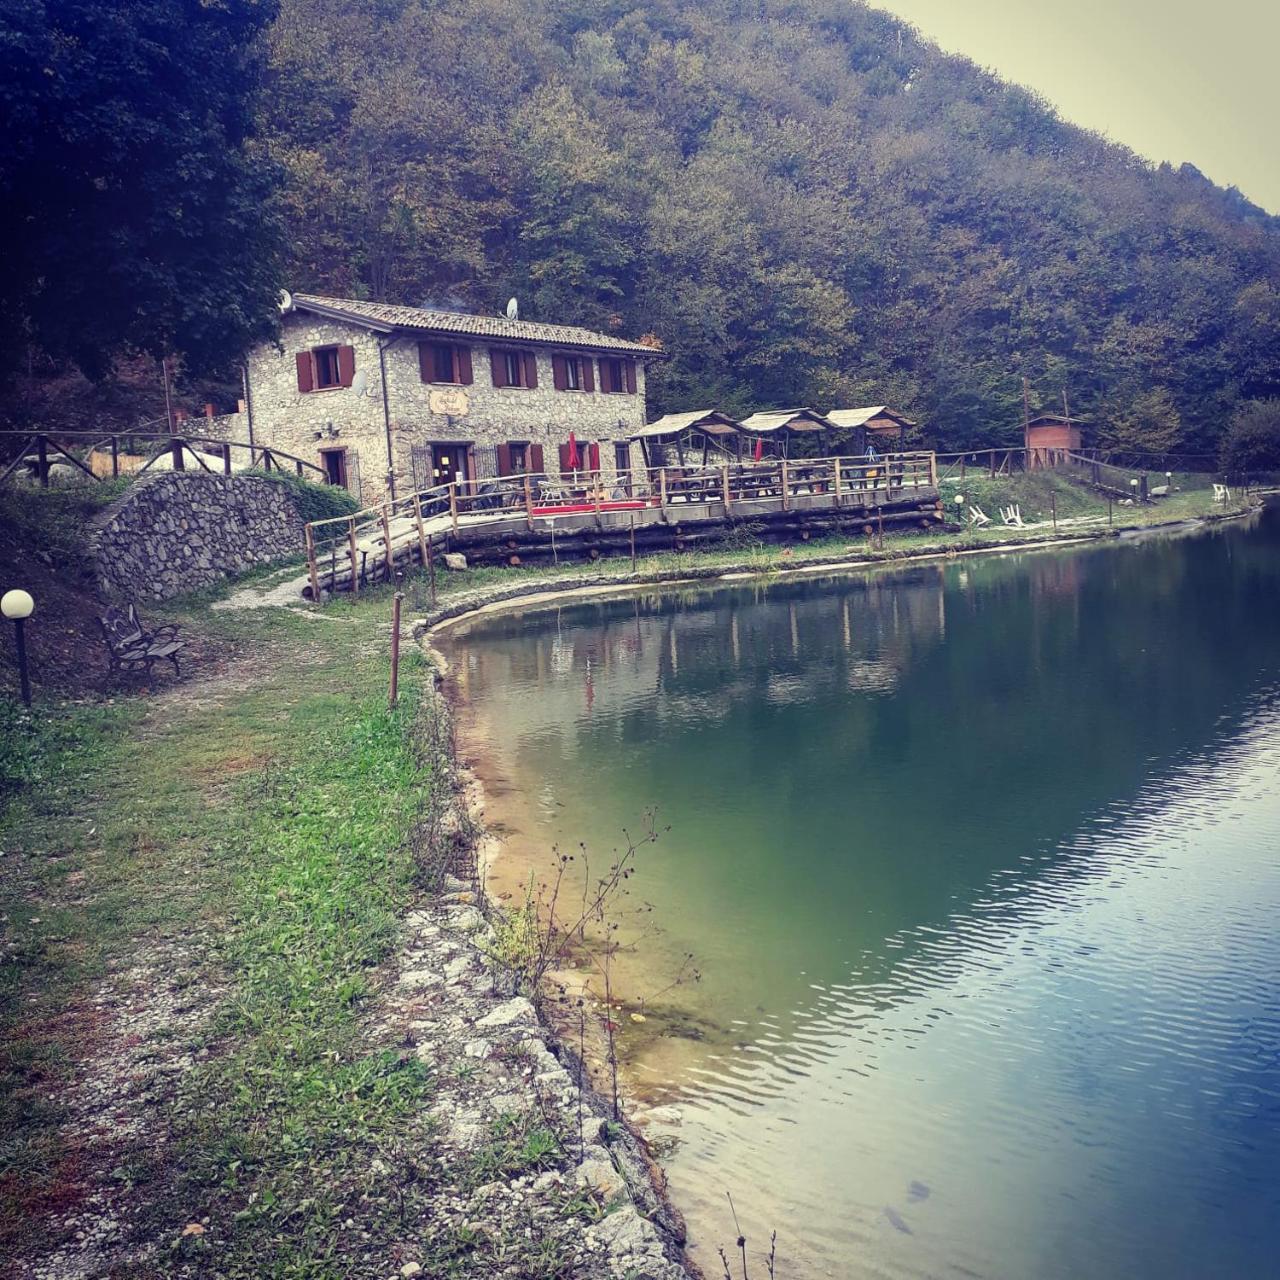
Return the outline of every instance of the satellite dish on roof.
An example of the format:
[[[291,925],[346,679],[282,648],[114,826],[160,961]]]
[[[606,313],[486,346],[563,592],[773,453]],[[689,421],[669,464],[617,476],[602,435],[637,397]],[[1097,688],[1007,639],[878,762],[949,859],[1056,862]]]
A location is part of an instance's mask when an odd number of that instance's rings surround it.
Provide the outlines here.
[[[513,296],[509,300],[506,306],[506,317],[511,320],[517,320],[519,311],[517,298]]]
[[[292,294],[286,289],[280,289],[278,297],[278,306],[282,314],[288,314],[294,309],[294,302]]]
[[[362,369],[356,371],[352,379],[351,388],[356,396],[362,396],[365,394],[368,380],[366,371]]]

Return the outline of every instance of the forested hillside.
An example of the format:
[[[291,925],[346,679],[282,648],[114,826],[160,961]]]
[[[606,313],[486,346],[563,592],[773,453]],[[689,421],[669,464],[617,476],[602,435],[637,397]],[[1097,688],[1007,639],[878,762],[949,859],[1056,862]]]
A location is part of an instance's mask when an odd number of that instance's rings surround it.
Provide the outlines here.
[[[272,38],[264,138],[286,169],[292,281],[300,288],[493,309],[514,292],[527,316],[659,335],[675,357],[653,386],[651,408],[894,402],[929,424],[931,438],[957,446],[1017,437],[1024,373],[1038,402],[1095,415],[1115,434],[1158,448],[1211,449],[1237,400],[1280,393],[1280,222],[1191,169],[1153,168],[1123,149],[1064,124],[1035,96],[941,53],[893,17],[845,0],[372,0],[283,0]]]

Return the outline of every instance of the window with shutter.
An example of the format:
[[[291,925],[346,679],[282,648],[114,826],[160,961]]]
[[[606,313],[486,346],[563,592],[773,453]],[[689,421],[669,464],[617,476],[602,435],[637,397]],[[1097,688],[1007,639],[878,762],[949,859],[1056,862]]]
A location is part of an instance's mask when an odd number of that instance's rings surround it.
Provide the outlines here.
[[[443,343],[419,343],[420,372],[423,381],[431,383],[463,383],[461,365],[461,349],[451,344]]]
[[[311,350],[296,352],[296,365],[298,390],[302,393],[310,392],[314,385],[314,370],[313,355]]]
[[[625,360],[625,384],[627,393],[632,395],[636,394],[637,388],[635,360],[630,359]]]
[[[600,358],[601,391],[608,393],[623,393],[626,389],[623,361],[617,358]]]
[[[339,363],[339,347],[335,346],[315,348],[312,353],[314,365],[314,388],[319,389],[335,388],[342,385]]]
[[[545,474],[545,464],[543,446],[538,443],[531,443],[528,447],[527,455],[528,461],[528,469],[535,474]]]
[[[536,356],[532,353],[518,350],[501,348],[491,348],[491,360],[493,372],[493,383],[495,387],[506,387],[537,388],[537,371]]]

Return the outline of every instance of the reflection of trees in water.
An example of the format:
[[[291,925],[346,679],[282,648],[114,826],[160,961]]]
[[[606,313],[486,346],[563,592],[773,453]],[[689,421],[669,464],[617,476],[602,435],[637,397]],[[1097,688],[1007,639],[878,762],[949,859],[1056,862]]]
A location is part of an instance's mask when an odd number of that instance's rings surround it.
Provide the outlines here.
[[[723,947],[722,966],[742,965],[768,986],[768,1011],[705,1044],[773,1038],[775,1053],[802,1052],[788,1041],[805,1021],[820,1027],[851,1003],[850,963],[856,952],[857,1000],[873,1011],[877,990],[911,992],[913,982],[946,980],[946,965],[927,962],[927,940],[982,911],[987,922],[1008,919],[1047,876],[1076,874],[1061,853],[1091,816],[1126,811],[1139,791],[1236,734],[1251,698],[1276,677],[1280,572],[1274,522],[1263,529],[1173,541],[1153,540],[1066,554],[1022,554],[864,577],[594,603],[491,622],[458,645],[470,690],[503,753],[579,789],[578,805],[620,797],[660,805],[678,846],[680,907]],[[582,678],[589,664],[595,692],[589,709]],[[749,896],[770,904],[752,913]]]

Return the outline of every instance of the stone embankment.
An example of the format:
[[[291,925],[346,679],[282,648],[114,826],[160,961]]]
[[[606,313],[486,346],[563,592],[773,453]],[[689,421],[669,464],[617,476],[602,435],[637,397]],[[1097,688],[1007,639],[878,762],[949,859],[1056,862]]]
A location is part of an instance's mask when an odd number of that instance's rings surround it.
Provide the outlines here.
[[[689,1280],[682,1257],[683,1225],[658,1192],[654,1172],[639,1141],[590,1088],[575,1055],[555,1038],[526,994],[513,994],[509,979],[491,960],[494,938],[472,856],[474,828],[462,777],[453,759],[448,704],[435,688],[424,699],[422,743],[426,761],[439,780],[433,811],[423,818],[426,864],[437,868],[439,893],[429,897],[409,916],[406,941],[379,1007],[375,1039],[394,1039],[430,1065],[436,1083],[431,1110],[441,1167],[433,1216],[436,1237],[485,1240],[495,1253],[517,1259],[530,1249],[557,1260],[565,1276],[641,1280]],[[428,1274],[409,1258],[401,1275]]]
[[[95,579],[106,596],[160,600],[187,593],[256,567],[298,555],[303,539],[303,523],[285,487],[261,476],[226,476],[187,472],[145,475],[95,519],[89,536]]]

